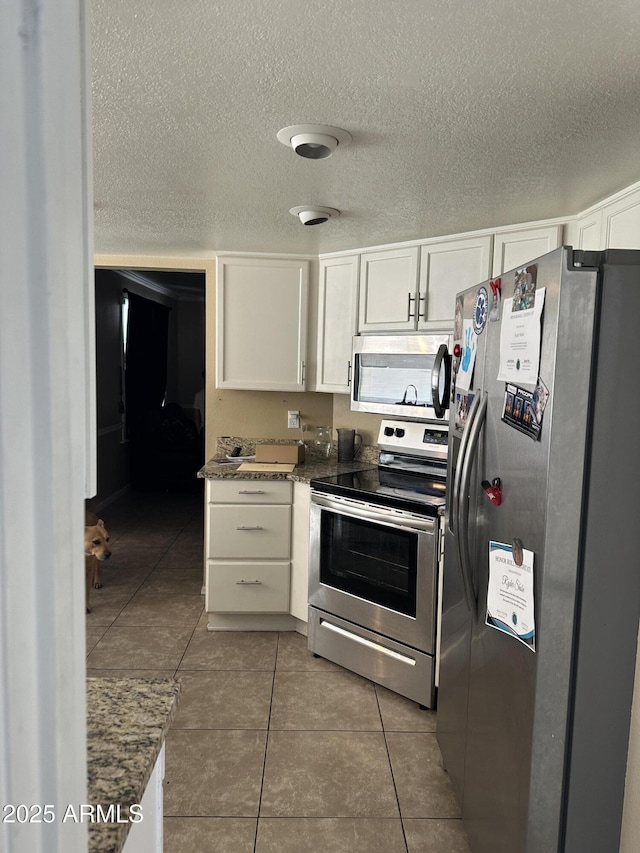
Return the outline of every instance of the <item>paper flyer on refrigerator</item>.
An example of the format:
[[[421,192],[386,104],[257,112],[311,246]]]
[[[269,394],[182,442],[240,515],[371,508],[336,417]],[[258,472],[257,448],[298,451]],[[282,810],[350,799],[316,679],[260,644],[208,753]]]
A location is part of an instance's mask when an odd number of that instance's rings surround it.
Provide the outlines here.
[[[489,578],[487,596],[486,624],[509,635],[518,640],[535,652],[535,644],[536,634],[534,612],[534,576],[533,571],[534,553],[526,549],[519,549],[519,554],[514,554],[514,546],[493,541],[489,541]]]
[[[530,296],[530,307],[523,307],[521,300],[517,302],[515,298],[504,299],[500,332],[500,365],[497,380],[523,385],[536,385],[539,371],[541,336],[541,318],[545,297],[545,288],[538,288],[535,292],[535,298]]]

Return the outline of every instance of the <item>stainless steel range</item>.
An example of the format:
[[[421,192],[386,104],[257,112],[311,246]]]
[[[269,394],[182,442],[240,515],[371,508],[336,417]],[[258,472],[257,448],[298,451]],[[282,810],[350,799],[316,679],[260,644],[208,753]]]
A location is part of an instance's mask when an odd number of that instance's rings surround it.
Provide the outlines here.
[[[384,419],[379,433],[380,465],[376,468],[311,481],[310,583],[308,648],[314,652],[428,707],[435,707],[439,614],[438,608],[445,496],[448,426]]]

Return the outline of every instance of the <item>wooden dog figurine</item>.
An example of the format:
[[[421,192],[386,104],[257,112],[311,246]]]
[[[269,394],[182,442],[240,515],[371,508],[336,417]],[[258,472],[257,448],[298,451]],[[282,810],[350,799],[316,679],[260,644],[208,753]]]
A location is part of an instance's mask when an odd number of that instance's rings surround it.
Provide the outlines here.
[[[98,518],[94,513],[86,511],[85,516],[85,534],[84,539],[85,553],[86,612],[90,614],[90,592],[92,586],[98,589],[102,587],[99,566],[99,562],[109,559],[111,552],[108,547],[109,535],[103,520]]]

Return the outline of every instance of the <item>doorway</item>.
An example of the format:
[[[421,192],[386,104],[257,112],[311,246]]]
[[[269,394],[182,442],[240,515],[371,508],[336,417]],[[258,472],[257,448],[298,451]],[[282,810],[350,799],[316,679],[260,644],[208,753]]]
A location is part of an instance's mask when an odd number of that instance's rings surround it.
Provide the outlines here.
[[[131,488],[142,490],[193,490],[197,488],[195,472],[203,460],[203,435],[195,434],[194,447],[186,439],[190,425],[194,423],[194,397],[203,388],[205,363],[205,312],[206,272],[201,270],[179,270],[97,266],[95,270],[97,453],[98,490],[94,503],[97,508],[105,506]],[[138,353],[137,390],[131,383],[133,368],[127,378],[126,355],[134,359],[133,345]],[[149,394],[145,384],[145,371],[155,388]],[[179,436],[181,420],[187,422],[187,433]],[[137,341],[128,340],[127,330],[137,336]],[[136,310],[137,324],[132,326],[133,306]]]

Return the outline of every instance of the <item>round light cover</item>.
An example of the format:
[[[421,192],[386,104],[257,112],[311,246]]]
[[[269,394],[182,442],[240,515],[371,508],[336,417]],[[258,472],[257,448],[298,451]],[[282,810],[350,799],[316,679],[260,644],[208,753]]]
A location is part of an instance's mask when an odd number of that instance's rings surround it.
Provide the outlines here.
[[[339,146],[346,146],[352,141],[352,137],[347,131],[331,126],[312,124],[304,124],[283,128],[277,134],[278,140],[284,144],[292,147],[297,154],[307,159],[326,159]]]
[[[289,212],[293,215],[298,216],[303,225],[315,225],[324,223],[329,219],[340,215],[340,211],[334,208],[311,205],[304,205],[291,208]]]

